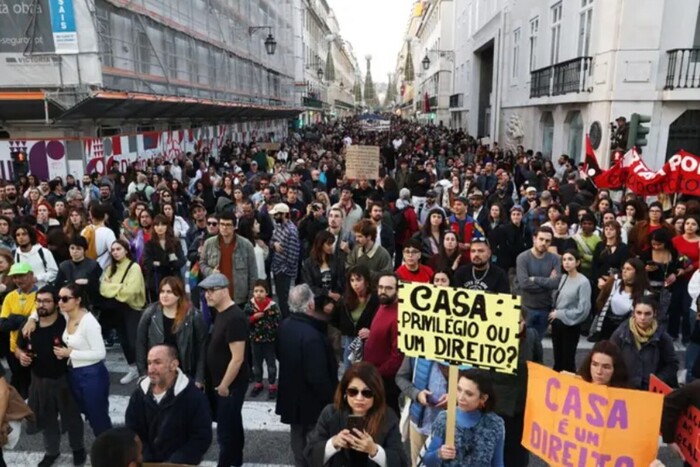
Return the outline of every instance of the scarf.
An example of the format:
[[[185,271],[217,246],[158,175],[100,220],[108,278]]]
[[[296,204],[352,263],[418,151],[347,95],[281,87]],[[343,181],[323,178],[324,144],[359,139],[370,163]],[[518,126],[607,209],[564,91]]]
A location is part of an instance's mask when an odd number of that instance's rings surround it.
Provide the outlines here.
[[[643,344],[646,344],[653,336],[657,330],[658,324],[656,320],[653,321],[652,325],[649,329],[645,330],[639,328],[633,318],[630,318],[629,321],[630,330],[634,338],[637,349],[640,350]]]
[[[252,301],[254,305],[255,308],[257,308],[257,311],[264,311],[270,303],[272,301],[271,297],[266,297],[261,301],[256,300],[258,299],[253,298]]]

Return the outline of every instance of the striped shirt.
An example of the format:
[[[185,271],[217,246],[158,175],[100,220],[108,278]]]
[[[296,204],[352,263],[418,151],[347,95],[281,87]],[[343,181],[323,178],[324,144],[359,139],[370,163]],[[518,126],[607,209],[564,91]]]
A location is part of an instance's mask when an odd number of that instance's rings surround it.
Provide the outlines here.
[[[271,241],[271,251],[274,251],[271,266],[272,272],[276,274],[283,274],[296,279],[299,265],[300,243],[297,227],[290,221],[285,221],[284,223],[275,225]],[[277,242],[282,246],[282,251],[278,253],[274,247]]]

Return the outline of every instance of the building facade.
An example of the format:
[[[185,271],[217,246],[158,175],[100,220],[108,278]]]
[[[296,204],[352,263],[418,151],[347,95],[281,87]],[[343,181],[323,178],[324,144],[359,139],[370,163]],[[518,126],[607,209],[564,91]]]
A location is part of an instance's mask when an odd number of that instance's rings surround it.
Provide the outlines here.
[[[295,37],[297,53],[297,63],[295,76],[296,102],[304,110],[299,117],[298,125],[304,125],[319,122],[332,117],[342,117],[353,113],[355,105],[352,91],[359,68],[351,45],[342,38],[339,24],[334,13],[325,0],[295,0],[296,20],[298,33]]]
[[[451,29],[460,33],[454,35],[454,61],[445,65],[452,66],[452,79],[449,83],[449,123],[487,141],[498,141],[502,147],[514,148],[519,144],[553,157],[566,153],[581,162],[584,153],[585,135],[589,134],[599,159],[605,165],[609,164],[611,125],[621,115],[629,121],[633,113],[650,117],[647,145],[642,148],[644,159],[650,167],[658,168],[680,148],[700,155],[700,67],[696,66],[700,58],[700,1],[646,0],[453,0],[453,13],[450,18],[432,15],[445,1],[423,1],[422,22],[434,24],[420,27],[420,47],[433,43],[429,31]],[[450,35],[441,36],[441,48],[449,48]],[[422,55],[414,56],[417,71]],[[417,98],[414,107],[419,110],[423,103]],[[421,84],[432,77],[429,69]],[[438,65],[431,55],[431,67]],[[445,26],[434,21],[453,23]]]

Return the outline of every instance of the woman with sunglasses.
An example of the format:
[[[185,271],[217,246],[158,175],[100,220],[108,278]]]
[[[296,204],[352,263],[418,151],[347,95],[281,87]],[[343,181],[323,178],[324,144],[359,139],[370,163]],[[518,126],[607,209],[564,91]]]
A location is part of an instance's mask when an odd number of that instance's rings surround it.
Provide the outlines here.
[[[360,362],[348,368],[336,390],[334,403],[324,408],[315,427],[309,436],[305,454],[311,466],[367,466],[376,464],[381,467],[403,467],[409,464],[401,439],[397,418],[392,411],[387,408],[382,379],[377,369],[367,362]]]
[[[423,459],[426,466],[431,467],[447,465],[504,467],[504,453],[505,429],[503,419],[494,413],[495,403],[495,393],[491,377],[487,371],[470,369],[459,372],[457,410],[457,423],[454,446],[445,446],[446,420],[446,411],[441,412],[433,423],[431,442]]]
[[[109,374],[105,364],[106,351],[100,325],[94,315],[84,308],[82,302],[83,290],[81,286],[72,283],[64,286],[59,290],[58,299],[59,308],[67,322],[61,342],[54,342],[54,354],[59,359],[69,359],[69,370],[68,375],[70,389],[81,411],[89,422],[95,437],[113,427],[109,414]],[[35,330],[39,315],[34,310],[22,332],[27,337]]]

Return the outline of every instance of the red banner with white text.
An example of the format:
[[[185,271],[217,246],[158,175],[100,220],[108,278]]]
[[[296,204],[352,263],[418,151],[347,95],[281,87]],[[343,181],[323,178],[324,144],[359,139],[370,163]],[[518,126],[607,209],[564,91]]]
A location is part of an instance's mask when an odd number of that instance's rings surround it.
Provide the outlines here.
[[[603,172],[594,178],[595,184],[600,188],[606,188],[613,189],[626,188],[635,193],[642,196],[652,196],[661,193],[675,194],[675,193],[700,196],[700,157],[682,150],[675,154],[657,171],[650,170],[636,151],[630,150],[611,168]]]

